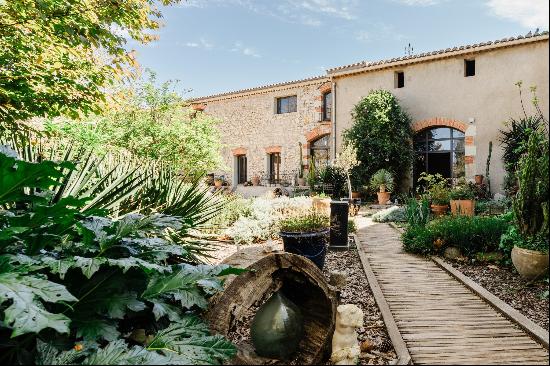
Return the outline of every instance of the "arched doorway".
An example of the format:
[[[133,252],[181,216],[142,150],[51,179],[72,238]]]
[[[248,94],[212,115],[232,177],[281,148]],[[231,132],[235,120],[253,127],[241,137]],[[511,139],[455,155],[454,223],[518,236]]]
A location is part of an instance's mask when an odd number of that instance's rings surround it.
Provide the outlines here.
[[[463,132],[455,128],[443,126],[425,129],[418,132],[414,137],[415,162],[413,171],[414,183],[415,187],[418,179],[422,172],[426,172],[430,174],[440,174],[444,177],[456,180],[465,176],[465,162],[464,158],[465,154],[465,136]]]
[[[329,164],[330,158],[330,145],[329,147],[330,139],[330,135],[325,136],[320,138],[310,143],[310,157],[314,160],[316,168],[325,167]]]

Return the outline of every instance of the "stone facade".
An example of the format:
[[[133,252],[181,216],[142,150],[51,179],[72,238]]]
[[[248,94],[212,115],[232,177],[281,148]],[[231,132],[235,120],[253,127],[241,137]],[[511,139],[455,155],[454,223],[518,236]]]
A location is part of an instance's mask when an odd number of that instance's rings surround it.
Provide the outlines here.
[[[236,156],[246,155],[248,162],[248,179],[268,170],[268,153],[281,153],[281,173],[296,173],[299,166],[299,143],[302,143],[304,163],[306,166],[311,144],[320,138],[330,135],[331,158],[341,150],[343,131],[351,126],[353,106],[371,91],[377,89],[390,89],[413,120],[412,130],[417,131],[439,126],[451,127],[464,133],[465,154],[464,159],[466,178],[473,179],[475,174],[484,174],[489,141],[494,142],[490,171],[493,192],[499,192],[505,175],[501,159],[502,150],[499,144],[499,131],[510,117],[521,117],[522,113],[516,81],[523,81],[525,103],[530,103],[529,87],[536,85],[542,111],[548,119],[549,85],[549,58],[548,34],[513,38],[377,62],[348,65],[329,70],[326,76],[194,99],[194,109],[213,115],[221,120],[220,128],[225,146],[223,152],[227,168],[219,172],[234,183],[236,176]],[[276,114],[276,98],[297,95],[297,113]],[[332,91],[333,105],[330,121],[322,121],[323,95]],[[476,66],[475,76],[465,77],[465,60],[475,60]],[[395,76],[397,71],[404,72],[405,87],[396,89]],[[532,112],[529,104],[526,109]]]
[[[309,147],[308,143],[327,134],[330,134],[331,128],[330,122],[322,121],[322,96],[330,87],[329,78],[320,77],[312,79],[279,85],[252,91],[224,96],[202,99],[201,103],[193,104],[199,109],[222,120],[219,126],[224,146],[222,153],[226,168],[215,173],[225,176],[230,183],[236,180],[236,156],[247,155],[247,180],[256,175],[264,175],[269,171],[268,162],[268,154],[279,153],[281,157],[280,171],[283,176],[295,175],[299,168],[299,143],[302,143],[304,165],[307,164]],[[297,112],[276,114],[276,99],[283,97],[297,95]]]

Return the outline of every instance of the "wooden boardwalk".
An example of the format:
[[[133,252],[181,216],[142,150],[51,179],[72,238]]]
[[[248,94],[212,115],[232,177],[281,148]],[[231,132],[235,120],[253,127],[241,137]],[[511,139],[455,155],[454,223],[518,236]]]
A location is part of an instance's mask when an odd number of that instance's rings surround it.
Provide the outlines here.
[[[549,364],[548,351],[532,339],[514,323],[506,318],[431,261],[426,259],[405,253],[401,249],[399,233],[387,224],[373,224],[362,218],[358,218],[357,222],[359,229],[358,235],[360,249],[364,251],[391,311],[414,364]]]

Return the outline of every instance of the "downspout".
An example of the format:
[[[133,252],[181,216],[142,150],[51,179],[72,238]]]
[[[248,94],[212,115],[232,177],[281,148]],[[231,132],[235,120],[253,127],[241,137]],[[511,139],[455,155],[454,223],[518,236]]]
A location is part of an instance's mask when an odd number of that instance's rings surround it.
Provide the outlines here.
[[[332,152],[333,150],[333,159],[336,159],[337,155],[336,144],[337,139],[336,132],[336,108],[337,104],[336,91],[336,82],[332,82],[332,87],[331,94],[333,99],[332,103],[333,103],[331,116],[332,118],[332,131],[333,147]]]

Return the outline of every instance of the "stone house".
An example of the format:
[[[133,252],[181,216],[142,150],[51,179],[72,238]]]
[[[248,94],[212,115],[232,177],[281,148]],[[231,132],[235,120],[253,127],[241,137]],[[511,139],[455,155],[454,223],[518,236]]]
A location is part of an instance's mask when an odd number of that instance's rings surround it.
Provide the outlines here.
[[[301,145],[303,163],[306,168],[312,156],[318,166],[329,163],[343,147],[343,131],[353,124],[351,113],[355,104],[372,90],[385,89],[392,92],[413,120],[414,142],[417,157],[412,170],[411,178],[416,178],[421,171],[438,172],[447,177],[465,177],[470,180],[477,174],[485,174],[489,142],[494,142],[490,168],[492,191],[501,191],[505,174],[501,158],[502,150],[499,144],[499,131],[510,117],[519,118],[523,113],[516,82],[522,81],[527,94],[530,86],[536,86],[541,108],[547,119],[549,102],[549,44],[548,31],[541,34],[522,36],[374,62],[361,62],[329,69],[326,75],[307,79],[270,85],[193,99],[193,107],[220,119],[220,127],[224,149],[223,154],[228,170],[222,173],[233,185],[242,183],[260,175],[264,182],[293,181],[299,167]],[[530,95],[525,95],[526,109],[531,112]]]

